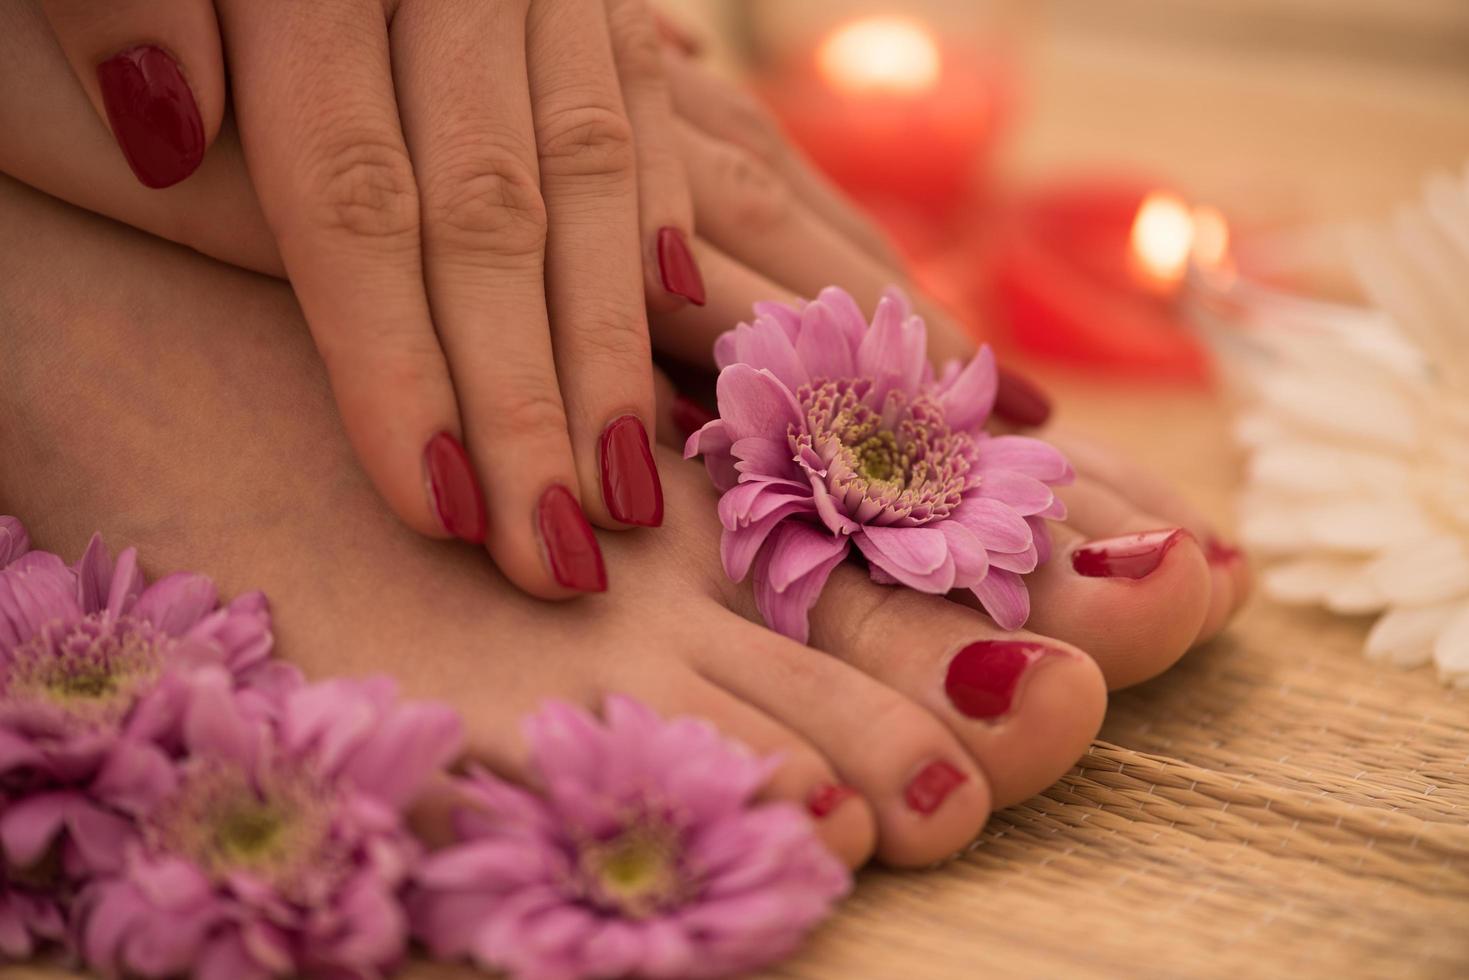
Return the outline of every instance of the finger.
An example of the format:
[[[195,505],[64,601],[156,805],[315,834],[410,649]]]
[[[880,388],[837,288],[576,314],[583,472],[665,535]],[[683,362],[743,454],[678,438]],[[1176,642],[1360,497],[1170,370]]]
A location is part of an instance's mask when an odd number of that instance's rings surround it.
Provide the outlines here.
[[[693,233],[693,212],[686,178],[673,141],[673,113],[662,70],[662,60],[657,28],[645,0],[607,0],[607,17],[623,98],[635,138],[639,211],[646,301],[650,311],[669,312],[690,303],[704,305],[705,289],[699,267],[688,245]]]
[[[211,0],[42,0],[42,6],[70,63],[99,116],[107,123],[136,179],[148,188],[165,188],[184,180],[198,169],[209,144],[218,133],[224,112],[225,88],[219,32]]]
[[[702,236],[740,263],[771,278],[797,295],[814,296],[827,286],[840,283],[871,313],[886,289],[904,278],[808,210],[777,171],[743,148],[715,138],[686,123],[678,126],[679,145],[690,180]],[[930,303],[919,306],[929,327],[930,356],[938,361],[961,356],[973,348],[960,329]],[[754,295],[749,301],[768,298]]]
[[[637,187],[631,130],[620,95],[602,0],[539,0],[530,7],[526,43],[533,112],[548,225],[545,271],[552,337],[585,509],[594,522],[606,527],[657,526],[663,522],[663,492],[647,435],[654,425],[651,360],[638,239]]]
[[[713,368],[713,345],[718,336],[751,317],[753,304],[759,300],[791,304],[798,302],[797,295],[778,285],[701,239],[694,239],[693,250],[706,274],[707,303],[702,306],[688,306],[670,313],[650,312],[649,322],[654,344],[661,353],[694,366]]]
[[[396,514],[421,533],[483,541],[486,532],[482,494],[460,444],[460,425],[447,366],[433,329],[423,283],[415,177],[401,133],[391,81],[387,32],[378,0],[323,0],[307,5],[287,0],[221,0],[219,10],[227,38],[231,76],[251,83],[238,85],[234,100],[249,168],[287,271],[328,372],[346,431],[365,469]]]
[[[870,257],[895,271],[903,265],[885,236],[859,208],[816,171],[786,139],[771,114],[750,93],[679,52],[666,50],[664,62],[674,107],[680,117],[708,135],[741,148],[783,177],[803,203]]]
[[[484,486],[490,487],[488,548],[499,568],[522,590],[547,599],[606,589],[606,577],[599,547],[577,499],[579,483],[554,361],[542,279],[547,220],[539,189],[524,43],[527,4],[404,0],[391,27],[392,54],[405,133],[422,200],[425,275],[434,322],[449,361],[467,442]]]
[[[190,247],[221,260],[279,276],[281,272],[275,241],[263,219],[231,124],[227,121],[194,176],[162,194],[140,183],[119,151],[109,128],[99,123],[38,3],[9,3],[0,5],[0,60],[8,77],[27,80],[27,84],[7,86],[0,101],[0,133],[26,133],[27,139],[0,139],[0,171],[60,199]]]

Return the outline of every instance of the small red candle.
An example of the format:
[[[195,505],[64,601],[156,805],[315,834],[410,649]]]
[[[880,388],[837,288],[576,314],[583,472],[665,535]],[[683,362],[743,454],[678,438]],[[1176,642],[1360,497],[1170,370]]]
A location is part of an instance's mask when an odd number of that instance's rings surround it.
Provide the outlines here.
[[[1190,207],[1170,191],[1147,190],[1134,184],[1091,180],[1056,186],[1034,195],[1013,211],[994,245],[990,306],[998,322],[1008,328],[1015,346],[1036,356],[1117,373],[1197,381],[1209,378],[1209,363],[1204,348],[1180,320],[1178,300],[1190,259],[1215,264],[1225,261],[1228,228],[1216,210]]]
[[[995,135],[1004,102],[1003,74],[995,57],[982,58],[952,42],[941,42],[928,28],[905,18],[881,17],[849,22],[826,35],[808,59],[789,64],[766,80],[766,97],[792,138],[839,184],[867,203],[892,202],[931,211],[950,209],[969,195]]]

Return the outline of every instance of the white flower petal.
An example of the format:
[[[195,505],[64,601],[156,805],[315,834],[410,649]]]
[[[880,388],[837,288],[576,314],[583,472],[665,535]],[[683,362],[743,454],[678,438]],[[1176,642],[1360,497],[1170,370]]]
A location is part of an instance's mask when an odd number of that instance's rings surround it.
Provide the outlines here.
[[[1365,575],[1358,575],[1330,592],[1325,601],[1326,609],[1344,615],[1359,615],[1378,612],[1388,605],[1387,600]]]
[[[1407,668],[1428,663],[1432,657],[1435,640],[1444,628],[1465,605],[1459,601],[1415,608],[1393,608],[1379,618],[1370,631],[1365,644],[1364,651],[1368,659]]]
[[[1281,504],[1270,504],[1246,509],[1241,515],[1238,532],[1242,543],[1251,551],[1267,555],[1284,555],[1311,550],[1312,542],[1300,513],[1296,508]]]
[[[1390,448],[1412,449],[1420,444],[1420,420],[1413,402],[1393,387],[1360,382],[1358,378],[1318,373],[1277,375],[1261,386],[1262,402],[1285,419],[1327,436],[1337,436],[1359,445],[1364,443]]]
[[[1287,604],[1323,604],[1333,592],[1345,588],[1361,574],[1362,562],[1333,558],[1305,558],[1267,569],[1261,576],[1262,590],[1275,601]]]
[[[1445,683],[1458,688],[1469,688],[1469,604],[1465,604],[1455,617],[1439,634],[1434,645],[1434,660],[1441,678]]]
[[[1307,526],[1306,534],[1315,545],[1326,550],[1365,554],[1381,551],[1405,542],[1432,538],[1437,530],[1417,504],[1410,499],[1400,497],[1361,498],[1322,504],[1303,509],[1302,518]]]
[[[1368,566],[1366,574],[1380,592],[1395,606],[1426,606],[1469,595],[1469,557],[1462,542],[1452,537],[1439,537],[1427,541],[1398,546],[1385,553]]]
[[[1338,495],[1355,491],[1363,491],[1376,495],[1385,487],[1402,487],[1410,481],[1410,462],[1407,458],[1299,441],[1289,441],[1261,448],[1248,463],[1249,478],[1255,487],[1311,496],[1323,494]]]

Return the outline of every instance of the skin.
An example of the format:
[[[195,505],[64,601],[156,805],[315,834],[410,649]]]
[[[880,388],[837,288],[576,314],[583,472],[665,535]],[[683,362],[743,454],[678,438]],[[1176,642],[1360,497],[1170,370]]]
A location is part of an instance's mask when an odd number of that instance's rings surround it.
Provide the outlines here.
[[[395,519],[355,464],[294,298],[285,284],[225,266],[0,180],[0,478],[0,511],[25,514],[40,546],[75,555],[98,527],[117,545],[136,544],[153,576],[177,568],[207,569],[228,593],[259,586],[273,597],[279,650],[312,675],[394,673],[410,695],[441,698],[465,713],[472,754],[513,779],[524,775],[518,719],[548,696],[594,705],[611,690],[639,697],[664,714],[700,714],[757,750],[784,760],[767,792],[800,803],[825,784],[849,784],[858,792],[816,824],[831,849],[855,867],[872,855],[897,866],[920,866],[950,854],[973,838],[993,808],[1020,801],[1055,781],[1084,752],[1102,720],[1106,684],[1136,681],[1165,669],[1207,632],[1216,597],[1213,570],[1192,538],[1171,549],[1159,570],[1142,580],[1085,579],[1071,573],[1067,552],[1086,539],[1170,523],[1135,506],[1103,480],[1083,474],[1073,494],[1079,517],[1057,536],[1058,559],[1031,578],[1039,632],[1020,634],[1055,650],[1027,673],[1014,709],[997,723],[970,719],[949,703],[942,686],[948,660],[967,643],[1004,636],[987,617],[954,601],[874,585],[855,567],[840,568],[812,614],[812,651],[756,626],[749,588],[729,583],[720,571],[714,495],[700,467],[661,450],[667,493],[667,526],[657,535],[603,535],[612,591],[571,605],[547,606],[514,589],[479,550],[416,535]],[[943,759],[968,778],[929,815],[904,804],[903,789],[918,770]]]

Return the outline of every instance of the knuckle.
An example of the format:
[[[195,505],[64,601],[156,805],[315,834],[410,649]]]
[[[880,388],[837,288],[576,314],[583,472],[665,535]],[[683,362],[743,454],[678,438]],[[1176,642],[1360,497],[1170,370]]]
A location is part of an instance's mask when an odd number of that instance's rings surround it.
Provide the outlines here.
[[[543,170],[550,175],[564,177],[631,177],[635,164],[634,146],[630,123],[621,111],[603,106],[582,105],[574,108],[551,111],[540,130],[540,151]]]
[[[323,230],[368,239],[417,239],[419,223],[419,203],[413,168],[405,149],[394,141],[377,136],[351,138],[337,138],[323,150],[306,183],[315,223]]]
[[[583,354],[599,363],[607,364],[619,373],[643,369],[652,361],[647,329],[644,322],[605,314],[587,316],[575,330],[574,343]]]
[[[426,183],[424,191],[425,238],[453,250],[484,252],[512,257],[539,257],[543,252],[548,228],[546,208],[534,176],[526,167],[503,154],[484,153],[471,156],[468,162],[447,166]]]
[[[518,437],[564,436],[567,430],[565,411],[559,392],[553,387],[533,387],[526,384],[513,387],[504,387],[496,394],[493,407],[496,428]]]
[[[729,122],[739,144],[767,165],[773,166],[779,163],[785,152],[786,145],[779,126],[770,110],[747,92],[732,87],[728,92],[725,108]]]
[[[725,146],[715,161],[715,177],[732,221],[755,232],[769,231],[781,224],[792,211],[788,190],[773,169],[748,152],[733,146]]]
[[[625,0],[609,12],[609,26],[617,52],[617,59],[625,88],[640,83],[661,81],[662,77],[662,51],[650,10],[644,0]]]

